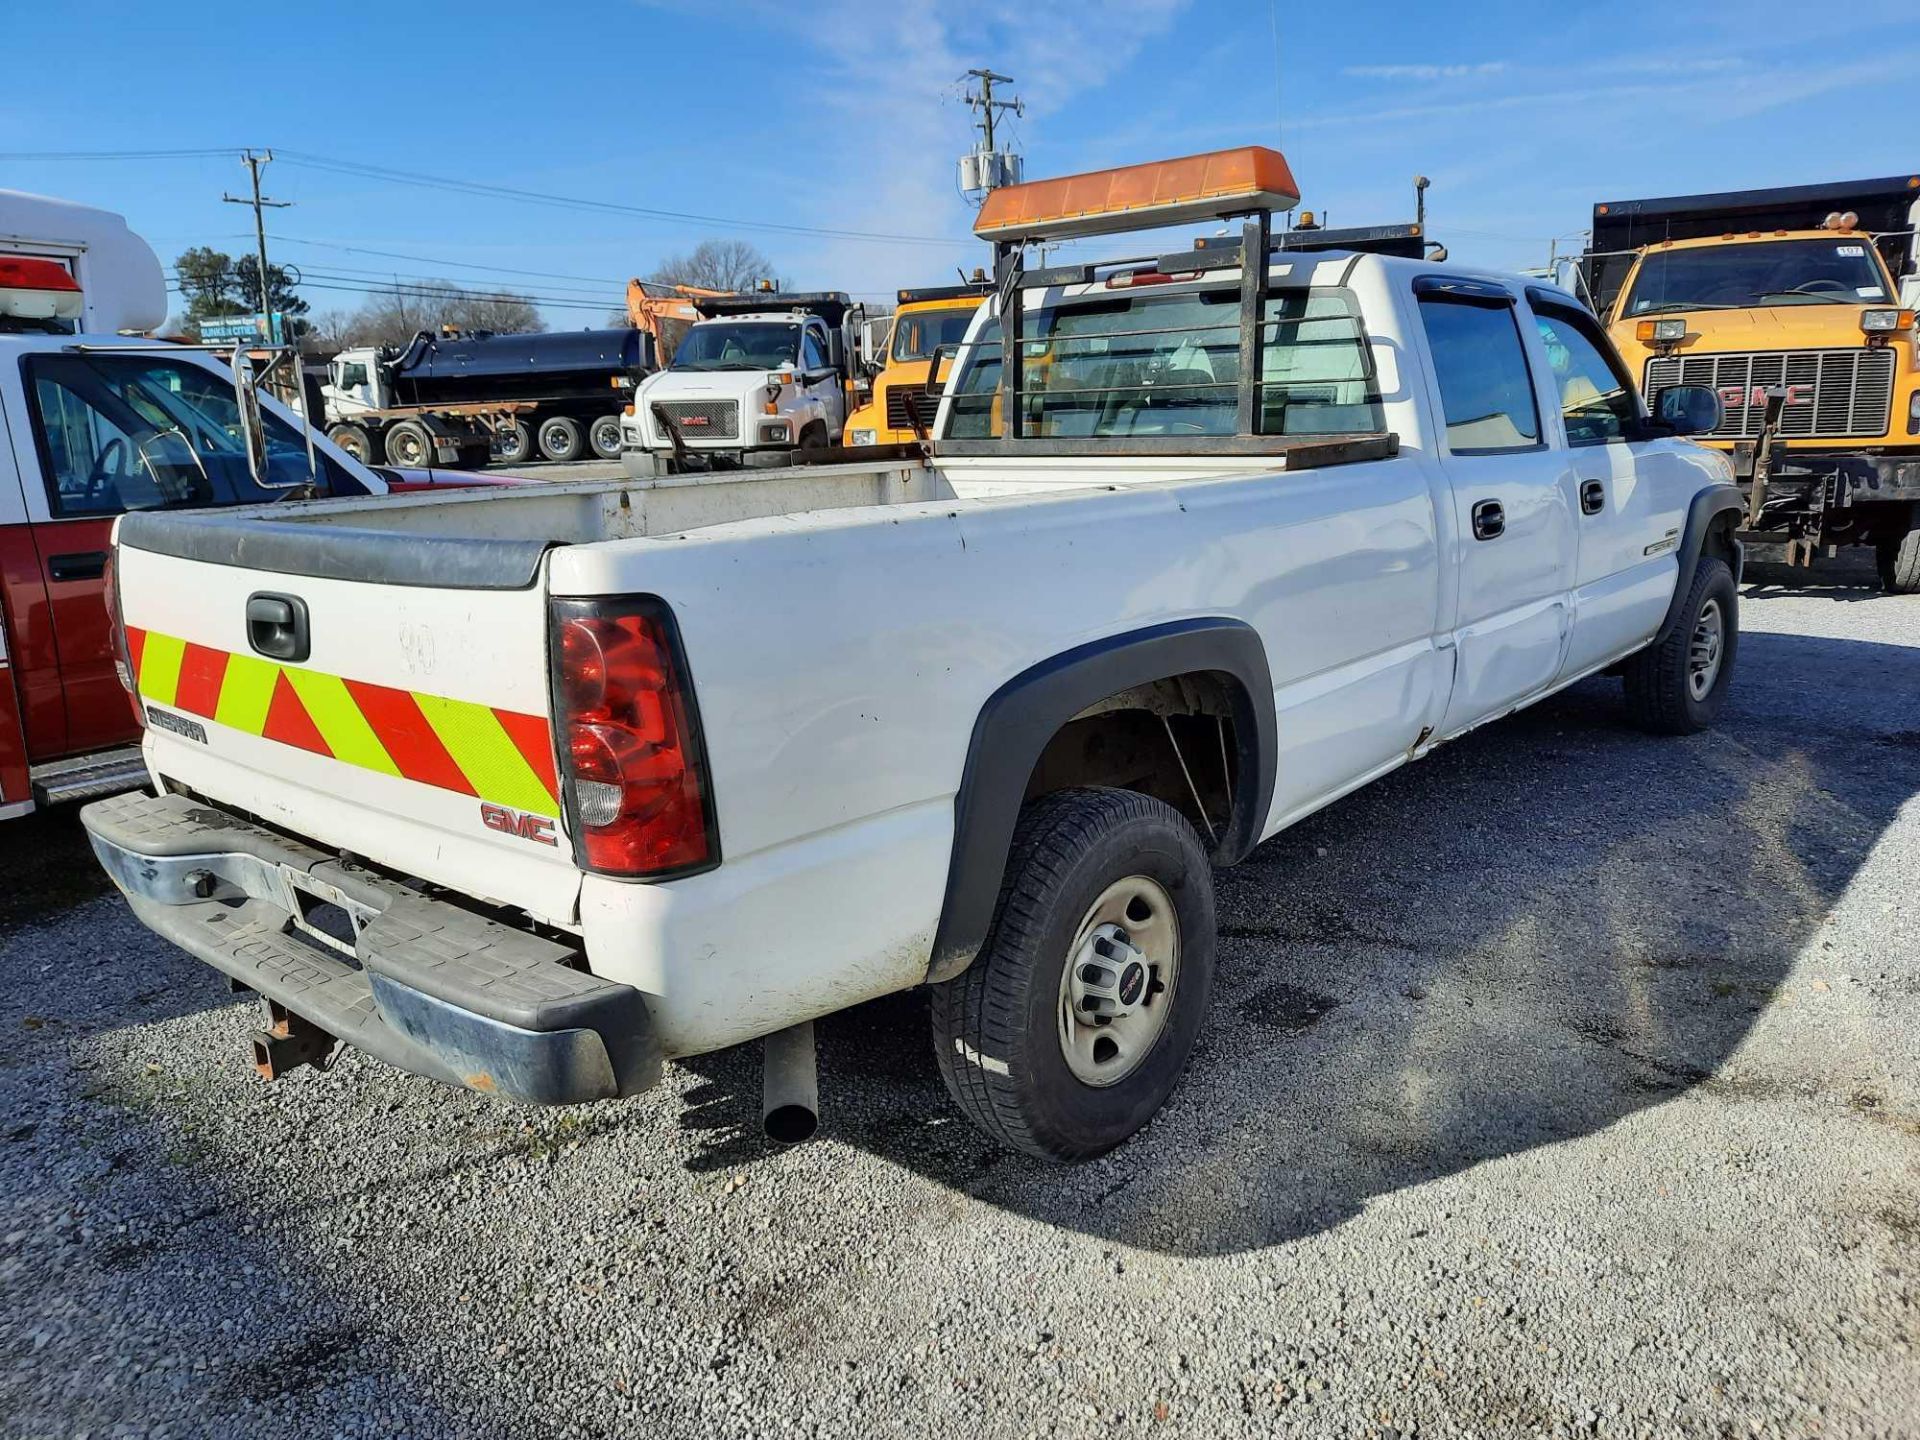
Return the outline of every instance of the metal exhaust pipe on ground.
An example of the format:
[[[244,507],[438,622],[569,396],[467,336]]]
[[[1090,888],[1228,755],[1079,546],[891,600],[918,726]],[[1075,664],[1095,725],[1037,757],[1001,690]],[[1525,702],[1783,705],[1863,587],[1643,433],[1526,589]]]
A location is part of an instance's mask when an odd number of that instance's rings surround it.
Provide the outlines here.
[[[808,1021],[767,1036],[764,1041],[763,1076],[763,1127],[768,1137],[781,1144],[795,1144],[811,1138],[818,1127],[818,1085],[813,1023]]]

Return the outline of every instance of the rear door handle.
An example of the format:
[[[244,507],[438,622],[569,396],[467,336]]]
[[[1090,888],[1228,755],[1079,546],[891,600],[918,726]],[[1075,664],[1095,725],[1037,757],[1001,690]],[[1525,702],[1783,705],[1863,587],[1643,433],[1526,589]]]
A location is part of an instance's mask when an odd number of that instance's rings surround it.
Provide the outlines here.
[[[1472,528],[1475,539],[1483,541],[1495,539],[1504,533],[1505,523],[1503,507],[1499,501],[1492,499],[1484,499],[1474,504],[1471,511]]]
[[[1584,513],[1590,515],[1600,513],[1605,507],[1606,492],[1604,483],[1596,478],[1582,482],[1579,492],[1581,508]]]
[[[49,557],[47,565],[50,578],[56,581],[98,579],[103,576],[108,558],[108,551],[98,551],[65,553]]]

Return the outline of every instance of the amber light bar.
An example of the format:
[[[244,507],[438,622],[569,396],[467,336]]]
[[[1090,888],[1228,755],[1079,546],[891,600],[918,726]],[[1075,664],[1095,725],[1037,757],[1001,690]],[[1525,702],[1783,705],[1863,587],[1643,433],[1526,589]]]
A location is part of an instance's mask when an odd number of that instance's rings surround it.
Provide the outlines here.
[[[1175,159],[1030,182],[991,191],[980,210],[974,227],[977,237],[994,242],[1046,240],[1202,222],[1214,218],[1293,209],[1299,201],[1298,187],[1284,155],[1266,147],[1246,146]]]

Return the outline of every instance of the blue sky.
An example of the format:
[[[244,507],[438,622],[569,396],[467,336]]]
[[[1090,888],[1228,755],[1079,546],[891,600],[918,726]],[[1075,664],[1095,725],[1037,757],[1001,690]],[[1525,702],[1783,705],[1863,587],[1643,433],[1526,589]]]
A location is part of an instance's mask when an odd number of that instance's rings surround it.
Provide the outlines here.
[[[883,295],[901,284],[937,282],[985,258],[955,187],[954,160],[970,141],[959,76],[982,63],[1013,75],[1029,109],[1009,130],[1034,177],[1257,141],[1285,149],[1310,205],[1339,226],[1410,219],[1412,174],[1430,175],[1430,229],[1459,259],[1505,267],[1543,264],[1551,237],[1579,231],[1595,199],[1887,175],[1920,166],[1920,47],[1907,5],[1737,2],[1305,4],[1260,0],[956,0],[802,0],[616,0],[350,6],[88,3],[83,26],[69,6],[15,4],[7,13],[7,82],[0,90],[0,152],[230,149],[221,155],[118,160],[0,159],[0,184],[120,209],[167,260],[195,242],[241,251],[250,240],[248,212],[219,198],[244,186],[239,146],[276,146],[288,153],[267,171],[267,191],[296,205],[271,215],[272,256],[301,266],[316,311],[357,307],[353,286],[420,274],[523,289],[544,298],[552,325],[598,323],[628,277],[714,233],[752,239],[794,283]],[[422,189],[363,173],[370,166],[716,218],[697,222]]]

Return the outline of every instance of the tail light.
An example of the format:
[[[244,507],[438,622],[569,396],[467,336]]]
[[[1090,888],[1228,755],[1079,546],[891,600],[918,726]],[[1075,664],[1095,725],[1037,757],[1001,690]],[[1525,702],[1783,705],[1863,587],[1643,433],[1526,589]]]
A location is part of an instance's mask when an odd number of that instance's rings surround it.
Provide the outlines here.
[[[114,550],[110,548],[104,568],[104,596],[115,659],[116,674],[129,699],[136,722],[144,728],[146,719],[137,691],[137,661],[131,650],[136,637],[130,635],[124,623]]]
[[[718,838],[697,713],[671,611],[654,597],[624,597],[611,600],[555,600],[553,652],[555,705],[560,727],[560,757],[575,855],[582,868],[606,875],[635,878],[663,878],[710,868],[719,863]]]

